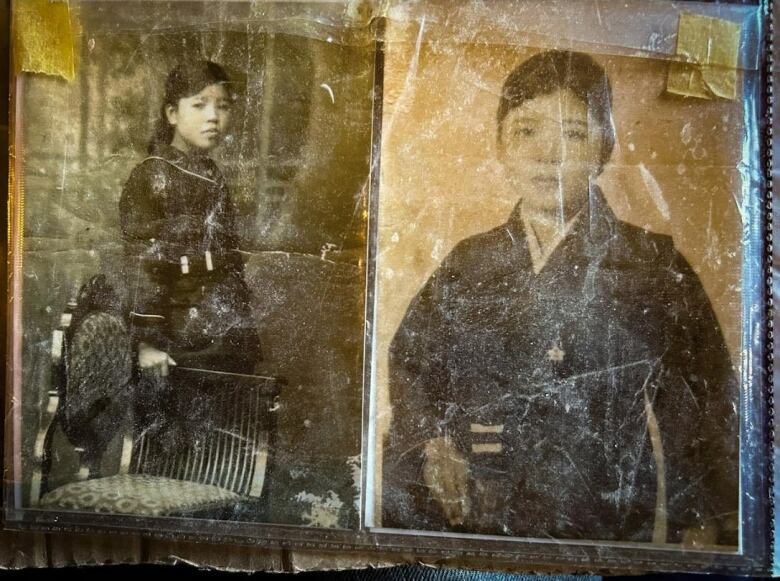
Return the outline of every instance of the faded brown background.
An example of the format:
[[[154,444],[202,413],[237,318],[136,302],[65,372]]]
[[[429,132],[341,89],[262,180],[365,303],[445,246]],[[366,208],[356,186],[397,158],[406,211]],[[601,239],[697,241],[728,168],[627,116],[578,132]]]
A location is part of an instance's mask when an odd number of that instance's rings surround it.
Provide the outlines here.
[[[334,527],[357,527],[361,436],[363,318],[365,279],[365,185],[369,171],[374,44],[366,28],[332,30],[312,18],[300,18],[311,5],[280,6],[245,2],[73,2],[77,28],[77,78],[71,83],[55,77],[26,76],[22,92],[25,196],[23,274],[23,451],[25,484],[29,477],[29,456],[50,385],[51,334],[66,303],[93,274],[105,273],[120,292],[130,277],[123,265],[117,201],[131,169],[146,156],[146,146],[159,111],[167,72],[184,58],[207,58],[225,66],[238,94],[230,136],[214,156],[223,170],[239,212],[238,227],[263,355],[262,372],[288,378],[276,410],[278,431],[266,483],[270,492],[268,520],[289,524]],[[53,485],[73,479],[75,466],[70,444],[59,434],[54,443]],[[316,7],[315,17],[341,19],[347,5]],[[119,457],[114,452],[103,462],[109,474]]]
[[[672,235],[675,245],[698,273],[720,322],[735,365],[740,363],[742,234],[741,199],[748,167],[741,167],[744,102],[682,98],[664,93],[669,61],[654,53],[629,58],[630,47],[610,48],[609,7],[602,3],[604,30],[589,32],[604,44],[569,42],[584,32],[577,10],[560,10],[551,21],[560,31],[562,39],[516,32],[513,42],[507,30],[521,19],[493,2],[484,7],[459,2],[445,18],[427,18],[430,14],[397,13],[398,19],[388,24],[386,41],[381,184],[378,193],[377,316],[374,354],[376,411],[375,511],[380,515],[381,447],[391,414],[387,393],[387,361],[389,345],[413,297],[458,241],[504,223],[520,198],[506,187],[496,155],[496,112],[504,80],[515,66],[543,48],[570,48],[591,53],[605,67],[612,84],[617,143],[611,161],[598,181],[618,218],[654,232]],[[506,30],[496,31],[485,28],[489,16]],[[641,37],[642,30],[633,31],[634,38]],[[429,4],[441,8],[441,1]]]

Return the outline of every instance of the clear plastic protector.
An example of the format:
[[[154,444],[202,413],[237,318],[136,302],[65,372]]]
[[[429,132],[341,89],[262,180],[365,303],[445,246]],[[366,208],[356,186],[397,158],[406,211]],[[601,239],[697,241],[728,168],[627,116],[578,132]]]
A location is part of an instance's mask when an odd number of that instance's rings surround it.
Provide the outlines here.
[[[755,365],[765,354],[751,351],[757,337],[745,326],[762,300],[762,281],[746,282],[763,271],[761,197],[765,177],[760,150],[758,45],[737,57],[761,19],[756,7],[695,4],[650,3],[646,9],[578,3],[467,4],[445,12],[437,3],[398,8],[398,23],[390,18],[385,32],[382,170],[378,195],[374,354],[374,465],[367,521],[384,529],[488,540],[503,536],[551,541],[653,542],[727,552],[736,550],[740,538],[738,456],[739,427],[743,446],[765,429],[748,408],[762,397]],[[731,61],[698,88],[694,73],[668,61],[690,56],[699,41],[728,48]],[[742,490],[758,483],[743,475]],[[731,81],[714,77],[730,68]]]
[[[766,182],[764,140],[767,6],[761,3],[719,2],[517,0],[513,2],[185,2],[97,1],[72,3],[75,80],[20,73],[15,80],[12,300],[6,466],[9,477],[5,526],[126,531],[341,551],[370,549],[423,560],[528,569],[765,571],[768,557],[768,416],[764,379]]]

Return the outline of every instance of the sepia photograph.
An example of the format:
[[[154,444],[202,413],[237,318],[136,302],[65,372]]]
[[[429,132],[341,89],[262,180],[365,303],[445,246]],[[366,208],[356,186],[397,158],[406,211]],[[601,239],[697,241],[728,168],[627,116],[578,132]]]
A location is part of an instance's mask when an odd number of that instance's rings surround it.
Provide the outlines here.
[[[628,27],[620,6],[602,7],[600,15],[558,2],[554,24],[537,18],[544,4],[458,3],[445,20],[436,19],[444,4],[433,1],[388,23],[384,47],[382,168],[377,205],[376,324],[374,339],[372,526],[384,530],[577,541],[635,542],[735,551],[740,537],[739,466],[744,302],[742,281],[749,196],[754,195],[757,147],[747,113],[757,74],[743,52],[751,15],[749,7],[708,7],[652,3],[664,21],[639,18]],[[709,41],[713,60],[689,64],[679,55]]]
[[[72,76],[27,75],[17,79],[17,174],[24,191],[18,277],[20,333],[11,347],[21,362],[14,396],[21,405],[13,459],[17,508],[53,513],[68,512],[196,518],[352,529],[359,525],[367,187],[373,107],[373,39],[362,26],[345,27],[337,37],[323,22],[349,19],[345,5],[321,6],[297,3],[106,1],[71,2],[69,14],[75,61]]]
[[[763,0],[701,2],[690,0],[391,0],[296,1],[44,0],[14,4],[10,139],[8,385],[6,401],[4,522],[8,528],[53,532],[133,532],[183,541],[252,545],[296,569],[292,551],[323,551],[354,562],[485,563],[496,569],[636,570],[650,561],[662,569],[748,570],[767,552],[768,494],[764,466],[769,437],[767,259],[769,213],[765,130],[767,33]]]

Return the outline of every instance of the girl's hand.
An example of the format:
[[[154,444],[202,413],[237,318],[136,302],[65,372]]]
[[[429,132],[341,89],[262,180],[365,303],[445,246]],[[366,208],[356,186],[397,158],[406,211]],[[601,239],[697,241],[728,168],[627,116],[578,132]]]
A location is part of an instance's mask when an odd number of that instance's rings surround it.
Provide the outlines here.
[[[441,508],[450,525],[455,526],[463,524],[470,510],[470,506],[468,494],[468,477],[469,469],[467,459],[447,437],[439,437],[427,442],[425,449],[425,462],[423,468],[423,481]]]
[[[176,362],[165,352],[157,349],[146,343],[140,343],[138,353],[138,361],[141,369],[152,369],[157,371],[163,378],[168,375],[170,365],[175,366]]]

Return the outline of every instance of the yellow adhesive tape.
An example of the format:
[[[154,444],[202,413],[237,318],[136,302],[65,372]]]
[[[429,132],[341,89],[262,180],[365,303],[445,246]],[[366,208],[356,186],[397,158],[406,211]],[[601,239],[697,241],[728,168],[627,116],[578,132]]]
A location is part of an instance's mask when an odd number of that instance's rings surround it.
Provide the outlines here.
[[[674,62],[670,64],[667,86],[668,92],[680,95],[709,99],[716,97],[734,100],[737,95],[737,70],[741,29],[740,25],[726,20],[687,13],[682,13],[679,22],[677,44],[677,55],[685,62]]]
[[[14,60],[16,73],[25,72],[40,73],[60,76],[69,81],[73,80],[75,76],[74,38],[70,7],[67,0],[18,0],[14,5]]]

